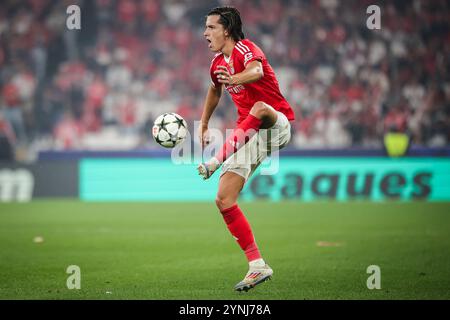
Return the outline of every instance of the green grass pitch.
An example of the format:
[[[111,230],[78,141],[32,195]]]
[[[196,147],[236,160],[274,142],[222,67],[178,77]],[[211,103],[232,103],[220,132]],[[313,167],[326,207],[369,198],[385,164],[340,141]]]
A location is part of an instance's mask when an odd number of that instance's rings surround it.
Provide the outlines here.
[[[229,233],[214,204],[197,203],[86,203],[75,201],[38,201],[26,204],[0,204],[0,299],[444,299],[450,299],[450,205],[443,203],[317,203],[283,202],[279,203],[259,202],[240,204],[252,226],[262,254],[274,270],[273,279],[246,293],[233,292],[234,284],[241,280],[247,270],[247,263],[240,249]],[[66,285],[68,265],[78,265],[81,270],[81,290],[69,290]],[[368,265],[378,265],[381,270],[381,290],[369,290],[366,285]],[[37,236],[43,237],[43,242],[37,243],[32,240]]]

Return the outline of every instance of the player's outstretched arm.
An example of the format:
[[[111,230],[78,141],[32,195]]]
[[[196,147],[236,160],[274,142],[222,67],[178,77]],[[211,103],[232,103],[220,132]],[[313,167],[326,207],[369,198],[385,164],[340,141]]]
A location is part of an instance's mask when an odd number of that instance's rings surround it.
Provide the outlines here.
[[[198,130],[199,137],[201,145],[209,144],[210,141],[208,131],[208,126],[209,120],[218,104],[219,103],[223,88],[223,85],[217,86],[217,87],[211,84],[208,91],[204,105],[203,110],[201,121]],[[201,163],[197,168],[199,175],[203,177],[203,179],[208,179],[213,171],[209,171],[209,164]]]
[[[198,133],[200,141],[202,145],[210,143],[207,134],[209,120],[218,104],[222,93],[222,87],[224,86],[217,87],[211,84],[208,90],[204,104],[203,111],[200,124],[198,129]]]

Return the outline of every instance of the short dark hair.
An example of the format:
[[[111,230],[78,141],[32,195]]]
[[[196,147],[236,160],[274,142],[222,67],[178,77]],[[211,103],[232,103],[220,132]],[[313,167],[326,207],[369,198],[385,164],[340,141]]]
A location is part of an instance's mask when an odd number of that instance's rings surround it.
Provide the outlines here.
[[[245,38],[244,34],[242,30],[242,23],[239,11],[233,7],[226,6],[222,7],[217,7],[211,10],[206,16],[216,15],[220,15],[219,23],[223,25],[225,30],[227,30],[230,35],[236,42],[241,40]]]

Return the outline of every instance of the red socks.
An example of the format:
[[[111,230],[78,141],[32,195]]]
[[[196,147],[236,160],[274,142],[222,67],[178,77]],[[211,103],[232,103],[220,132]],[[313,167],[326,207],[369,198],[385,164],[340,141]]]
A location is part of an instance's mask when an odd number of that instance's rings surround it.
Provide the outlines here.
[[[259,250],[255,242],[251,228],[246,218],[240,209],[237,204],[236,204],[231,207],[223,210],[221,212],[229,230],[244,252],[249,262],[261,258]],[[221,149],[215,156],[221,165],[226,160],[242,146],[249,141],[252,136],[259,131],[262,121],[251,114],[249,114],[237,127],[226,141]]]
[[[260,252],[255,242],[253,234],[250,226],[246,218],[240,209],[237,204],[236,204],[231,207],[223,210],[221,212],[229,230],[233,236],[237,241],[243,251],[244,251],[248,261],[252,261],[261,258]]]
[[[219,162],[221,164],[229,157],[234,153],[243,145],[248,142],[253,135],[258,132],[261,125],[263,121],[250,114],[235,128],[232,134],[227,140],[222,147],[215,156],[215,157]]]

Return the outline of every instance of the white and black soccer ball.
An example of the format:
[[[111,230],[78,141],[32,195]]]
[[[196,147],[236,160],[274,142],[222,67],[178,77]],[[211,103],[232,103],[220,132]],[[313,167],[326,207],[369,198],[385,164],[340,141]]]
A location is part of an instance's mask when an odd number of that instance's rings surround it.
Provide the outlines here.
[[[152,130],[152,134],[156,142],[160,145],[166,148],[172,148],[178,144],[184,141],[187,135],[187,124],[185,120],[179,115],[175,113],[165,113],[156,118]]]

